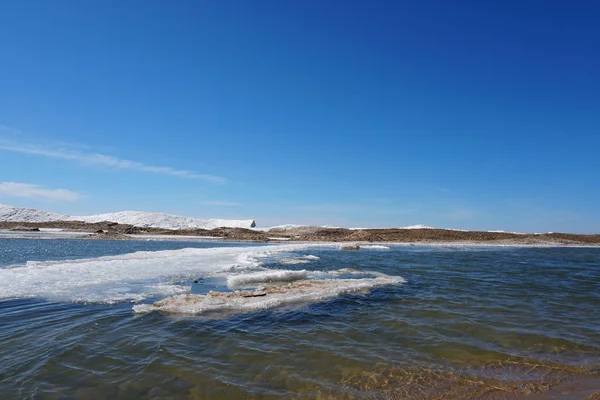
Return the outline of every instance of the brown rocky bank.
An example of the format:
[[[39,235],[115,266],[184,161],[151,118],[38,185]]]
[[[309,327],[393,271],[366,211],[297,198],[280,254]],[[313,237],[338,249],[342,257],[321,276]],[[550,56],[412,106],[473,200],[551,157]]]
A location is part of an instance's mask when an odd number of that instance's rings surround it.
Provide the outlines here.
[[[600,234],[572,234],[566,233],[520,234],[501,232],[461,231],[438,229],[359,229],[353,230],[342,228],[301,227],[284,229],[276,228],[266,232],[242,228],[220,228],[209,230],[202,229],[172,230],[136,227],[131,225],[108,222],[88,223],[77,221],[56,221],[43,223],[11,222],[0,222],[0,230],[20,230],[30,232],[44,228],[56,228],[68,231],[82,232],[87,238],[110,239],[134,239],[137,234],[152,235],[188,236],[210,237],[233,241],[252,241],[261,242],[286,240],[295,241],[351,242],[444,243],[520,244],[529,245],[541,244],[556,245],[600,245]]]
[[[546,243],[580,245],[593,245],[600,244],[600,234],[591,235],[559,233],[535,234],[519,234],[502,232],[460,231],[440,229],[398,229],[394,228],[384,229],[362,229],[352,230],[341,228],[308,228],[301,227],[281,231],[271,230],[269,234],[276,234],[282,237],[289,237],[294,240],[307,241],[352,242],[387,242],[418,243],[461,242],[490,243],[499,243],[542,244]]]

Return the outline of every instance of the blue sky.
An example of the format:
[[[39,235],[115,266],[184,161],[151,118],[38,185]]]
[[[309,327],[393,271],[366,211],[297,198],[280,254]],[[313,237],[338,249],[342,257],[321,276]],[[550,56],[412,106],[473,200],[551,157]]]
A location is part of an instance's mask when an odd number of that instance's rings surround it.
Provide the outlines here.
[[[481,230],[600,232],[600,2],[507,1],[255,1],[4,1],[0,3],[0,203],[77,214],[132,210],[158,211],[200,217],[255,218],[260,226],[295,223],[395,227],[415,224]]]

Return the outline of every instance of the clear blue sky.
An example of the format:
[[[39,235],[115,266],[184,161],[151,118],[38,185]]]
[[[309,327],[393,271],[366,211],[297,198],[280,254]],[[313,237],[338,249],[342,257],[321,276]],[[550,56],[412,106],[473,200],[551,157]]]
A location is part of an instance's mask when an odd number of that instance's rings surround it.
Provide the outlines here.
[[[414,224],[485,230],[600,232],[600,3],[592,1],[278,1],[3,1],[0,7],[0,203],[77,214],[130,210],[159,211],[198,217],[255,218],[260,226],[282,223],[332,224],[346,226],[402,226]]]

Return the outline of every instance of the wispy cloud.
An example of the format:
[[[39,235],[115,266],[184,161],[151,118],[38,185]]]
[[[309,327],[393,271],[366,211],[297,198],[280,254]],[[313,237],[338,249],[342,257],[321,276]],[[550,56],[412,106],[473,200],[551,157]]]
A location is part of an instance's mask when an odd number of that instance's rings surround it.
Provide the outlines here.
[[[0,125],[0,133],[4,134],[5,135],[17,136],[22,134],[22,132],[21,131],[4,125]]]
[[[415,207],[411,208],[384,209],[378,209],[373,211],[374,215],[390,216],[397,215],[401,216],[402,215],[406,215],[413,214],[419,211],[419,208]]]
[[[354,214],[352,213],[367,215],[403,215],[412,214],[418,211],[419,207],[409,206],[401,206],[395,207],[391,204],[386,204],[385,208],[380,205],[357,203],[316,203],[314,204],[307,204],[295,206],[298,210],[307,212],[337,214]],[[388,203],[387,199],[384,203]]]
[[[242,205],[243,204],[237,202],[221,201],[204,201],[200,203],[203,205],[211,206],[226,207],[237,207]]]
[[[113,156],[85,151],[67,146],[63,145],[57,145],[51,146],[26,143],[20,143],[0,139],[0,150],[9,151],[17,153],[67,160],[86,165],[94,165],[114,169],[120,169],[167,175],[190,179],[196,179],[214,183],[223,183],[227,181],[224,177],[206,174],[202,174],[191,171],[178,169],[166,166],[159,166],[149,165],[141,162],[118,158]]]
[[[14,182],[0,182],[0,197],[20,197],[41,199],[45,200],[75,202],[83,197],[83,196],[75,192],[64,189],[46,189],[39,185]]]

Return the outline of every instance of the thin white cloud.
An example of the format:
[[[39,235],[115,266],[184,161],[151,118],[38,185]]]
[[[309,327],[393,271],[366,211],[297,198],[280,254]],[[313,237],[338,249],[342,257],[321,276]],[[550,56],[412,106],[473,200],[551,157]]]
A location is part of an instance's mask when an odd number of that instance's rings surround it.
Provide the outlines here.
[[[420,210],[419,209],[419,208],[414,207],[412,208],[408,208],[386,209],[379,209],[372,211],[376,215],[390,216],[397,215],[404,215],[413,214]]]
[[[237,202],[221,201],[204,201],[200,203],[203,205],[211,206],[226,207],[237,207],[242,205],[243,204]]]
[[[4,125],[0,125],[0,133],[8,135],[17,136],[22,134],[22,132],[21,131]]]
[[[83,196],[75,192],[64,189],[46,189],[41,186],[32,184],[13,182],[0,182],[0,197],[20,197],[40,199],[44,200],[61,201],[73,202],[82,198]]]
[[[444,216],[447,220],[456,221],[466,220],[470,220],[480,215],[480,211],[473,209],[456,209],[451,211]]]
[[[420,209],[413,206],[407,207],[409,206],[394,208],[389,204],[384,207],[371,204],[357,203],[314,203],[295,206],[296,209],[306,212],[316,213],[337,214],[350,214],[354,213],[358,214],[381,215],[403,215],[412,214],[418,211]]]
[[[64,146],[57,147],[43,146],[27,143],[17,143],[9,141],[0,141],[0,150],[10,151],[17,153],[40,156],[73,161],[81,164],[101,166],[114,169],[122,169],[167,175],[190,179],[196,179],[214,183],[223,183],[227,181],[225,178],[207,174],[201,174],[191,171],[185,170],[181,170],[166,166],[154,166],[135,161],[123,159],[108,155],[82,151]]]

